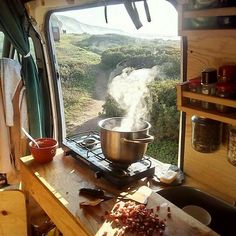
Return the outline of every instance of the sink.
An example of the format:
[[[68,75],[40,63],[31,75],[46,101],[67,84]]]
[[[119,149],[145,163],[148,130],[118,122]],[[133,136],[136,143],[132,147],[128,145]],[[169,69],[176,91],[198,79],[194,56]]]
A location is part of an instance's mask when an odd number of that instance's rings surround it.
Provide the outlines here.
[[[159,194],[180,208],[182,208],[187,205],[196,205],[202,207],[207,210],[210,214],[212,218],[211,222],[209,227],[219,234],[223,236],[236,236],[236,207],[233,206],[199,189],[187,186],[176,186],[160,190],[157,193]]]

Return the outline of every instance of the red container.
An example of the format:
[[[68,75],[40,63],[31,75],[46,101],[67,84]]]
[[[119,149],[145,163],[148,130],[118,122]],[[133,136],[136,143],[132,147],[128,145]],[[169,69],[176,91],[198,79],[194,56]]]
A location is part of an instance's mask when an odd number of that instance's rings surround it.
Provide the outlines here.
[[[54,155],[55,156],[58,143],[55,139],[51,138],[39,138],[35,140],[38,143],[39,147],[39,148],[31,141],[29,144],[30,150],[33,157],[35,161],[42,164],[47,163],[53,160]]]
[[[236,65],[224,65],[220,67],[219,68],[219,82],[232,82],[236,81]]]
[[[230,99],[234,97],[234,84],[229,82],[218,82],[216,85],[216,95],[219,97],[224,98],[228,98]],[[224,113],[225,112],[230,112],[234,109],[233,108],[223,105],[216,104],[216,106],[217,110]]]

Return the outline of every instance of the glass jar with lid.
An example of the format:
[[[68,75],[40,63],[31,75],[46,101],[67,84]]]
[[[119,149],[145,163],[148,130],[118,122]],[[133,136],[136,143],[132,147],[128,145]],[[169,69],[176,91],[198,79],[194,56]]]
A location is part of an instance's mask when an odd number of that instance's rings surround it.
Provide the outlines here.
[[[219,149],[221,143],[222,135],[222,124],[221,122],[206,118],[202,117],[194,116],[191,118],[192,122],[192,137],[191,142],[192,140],[192,146],[196,151],[204,153],[211,153]]]
[[[199,77],[191,79],[190,79],[188,84],[189,90],[190,91],[194,93],[201,93],[201,78]],[[190,104],[195,105],[200,105],[201,103],[200,101],[192,98],[190,98]]]
[[[225,98],[233,98],[234,94],[234,87],[233,83],[227,82],[218,82],[216,85],[216,94],[218,97]],[[230,107],[224,105],[216,104],[216,106],[217,110],[223,113],[231,112],[234,109]]]
[[[217,79],[217,70],[214,68],[207,68],[203,70],[201,76],[202,94],[211,96],[215,95],[215,90]],[[210,109],[214,108],[214,104],[207,102],[203,101],[202,103],[202,107],[206,109]]]
[[[236,166],[236,126],[231,126],[229,129],[229,133],[228,150],[228,161],[232,164]]]

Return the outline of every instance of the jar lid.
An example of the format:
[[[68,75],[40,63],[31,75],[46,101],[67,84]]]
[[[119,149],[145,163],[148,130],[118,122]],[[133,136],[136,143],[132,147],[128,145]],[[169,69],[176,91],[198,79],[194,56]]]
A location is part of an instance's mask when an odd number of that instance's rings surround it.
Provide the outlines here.
[[[203,124],[214,125],[212,126],[216,125],[220,125],[221,123],[222,122],[218,121],[207,118],[197,116],[193,115],[195,116],[192,116],[191,121],[192,119],[192,122],[196,123]]]
[[[214,68],[207,68],[202,71],[201,83],[203,84],[207,84],[216,83],[217,81],[217,70]]]
[[[220,91],[229,92],[233,92],[234,90],[234,84],[229,82],[219,82],[216,84],[216,88],[219,92],[220,89]]]

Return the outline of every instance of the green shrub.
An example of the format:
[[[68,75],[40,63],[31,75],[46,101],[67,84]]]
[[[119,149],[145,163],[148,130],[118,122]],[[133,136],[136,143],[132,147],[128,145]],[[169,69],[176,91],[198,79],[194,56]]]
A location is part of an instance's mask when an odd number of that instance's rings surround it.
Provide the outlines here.
[[[129,45],[127,46],[125,46],[113,48],[107,50],[102,53],[101,58],[101,64],[103,68],[115,68],[117,64],[124,60],[132,59],[136,57],[140,57],[140,58],[153,56],[153,50],[150,46],[148,47],[141,47],[143,46],[137,47]]]
[[[114,52],[113,50],[108,50],[103,53],[102,52],[101,62],[102,66],[104,69],[115,68],[118,63],[122,61],[126,57],[123,53],[118,51]]]
[[[167,62],[163,68],[163,72],[169,80],[170,79],[171,79],[179,77],[180,73],[180,58],[178,54],[176,55],[174,55],[168,56],[169,60],[168,58]]]
[[[110,48],[102,52],[101,57],[101,64],[102,68],[110,69],[111,68],[115,68],[120,62],[124,61],[128,64],[127,67],[131,66],[135,68],[140,68],[140,62],[145,62],[143,67],[149,68],[155,65],[163,65],[163,63],[168,63],[165,73],[167,77],[178,77],[180,73],[180,52],[178,49],[171,47],[159,46],[155,46],[151,45],[139,45],[135,46],[129,45],[117,47]]]
[[[172,164],[177,165],[178,157],[178,143],[177,141],[167,140],[163,140],[161,141],[148,144],[148,148],[146,154],[162,162]]]
[[[125,115],[125,112],[115,100],[115,99],[111,97],[113,96],[108,95],[106,98],[106,101],[103,106],[103,114],[107,117],[121,117]]]
[[[150,110],[150,122],[152,125],[152,132],[156,139],[160,141],[168,139],[169,140],[173,140],[178,141],[179,119],[179,113],[176,106],[176,87],[178,80],[163,80],[161,81],[156,81],[152,82],[149,86],[151,105]]]

